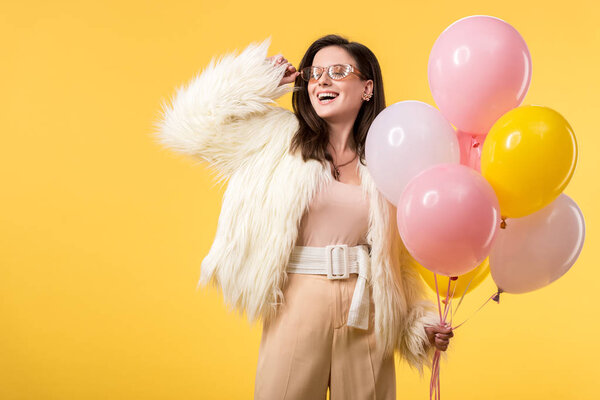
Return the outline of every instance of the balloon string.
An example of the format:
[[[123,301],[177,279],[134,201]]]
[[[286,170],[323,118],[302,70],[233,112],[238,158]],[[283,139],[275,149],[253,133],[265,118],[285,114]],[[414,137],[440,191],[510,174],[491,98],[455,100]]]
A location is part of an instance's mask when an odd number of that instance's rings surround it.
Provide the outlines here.
[[[439,364],[441,354],[440,350],[436,350],[433,359],[432,371],[432,375],[430,383],[430,400],[434,397],[439,400],[440,387],[439,376],[439,370],[440,362]]]
[[[470,280],[462,294],[458,304],[455,309],[454,312],[455,314],[458,310],[458,309],[462,302],[464,297],[467,292],[470,285],[473,280],[475,275],[473,275]]]
[[[447,315],[447,313],[450,307],[449,308],[451,301],[451,296],[449,299],[450,289],[450,288],[452,280],[449,277],[448,282],[448,286],[446,292],[446,298],[444,301],[445,306],[444,307],[443,319],[442,323],[446,321]]]
[[[449,293],[450,283],[454,280],[455,282],[454,286],[453,287],[452,293],[449,300],[447,306],[448,304],[450,314],[450,318],[449,323],[451,326],[453,313],[452,305],[452,301],[454,298],[455,293],[457,285],[457,281],[458,277],[455,277],[453,280],[450,276],[449,280],[449,284],[447,293]],[[444,321],[447,321],[447,312],[446,312],[444,317]]]
[[[450,303],[452,303],[452,300],[454,297],[457,285],[457,282],[455,282],[455,284],[453,288],[452,294],[450,298]],[[449,323],[450,325],[452,324],[453,314],[453,310],[451,306],[450,311],[450,318]]]
[[[436,349],[436,351],[433,357],[432,368],[432,373],[430,383],[430,400],[433,400],[433,396],[435,395],[435,400],[441,400],[440,370],[440,361],[441,351]],[[438,301],[438,310],[440,318],[440,324],[445,326],[445,323],[448,311],[451,310],[451,302],[450,291],[451,279],[449,279],[448,286],[446,293],[446,297],[444,300],[444,305],[445,303],[443,318],[442,314],[438,283],[437,280],[437,276],[434,272],[434,277],[436,288],[436,293]]]
[[[435,358],[435,371],[433,377],[433,391],[435,395],[436,400],[440,400],[440,382],[439,378],[440,374],[440,366],[441,352],[437,349],[436,352],[434,356]]]
[[[470,285],[474,278],[474,275],[470,280],[462,294],[458,304],[454,311],[452,307],[452,300],[456,291],[456,284],[454,285],[451,296],[450,294],[450,288],[452,280],[449,276],[448,286],[446,292],[446,297],[444,300],[444,307],[443,318],[442,315],[438,283],[437,280],[437,276],[434,272],[434,277],[436,289],[436,294],[438,302],[438,309],[441,324],[444,326],[449,312],[450,312],[450,325],[452,325],[453,314],[458,310]],[[433,357],[432,368],[432,373],[430,381],[430,400],[441,400],[440,364],[441,354],[440,350],[437,349]],[[450,328],[453,330],[457,328],[463,324],[482,308],[492,299],[499,295],[500,290],[496,293],[495,293],[488,299],[468,318],[455,327]]]
[[[432,366],[432,373],[430,381],[430,400],[441,400],[440,362],[441,356],[440,350],[436,349],[433,359]],[[441,324],[444,325],[449,311],[450,311],[450,321],[452,321],[453,312],[452,309],[452,300],[456,289],[456,285],[454,286],[451,297],[450,295],[450,286],[452,279],[449,279],[448,286],[446,293],[444,312],[443,319],[441,316],[441,306],[439,293],[439,289],[437,281],[437,276],[434,272],[434,278],[436,286],[436,293],[438,301],[438,312],[439,310]],[[491,296],[467,319],[451,329],[454,330],[462,325],[473,316],[491,300],[494,299],[496,302],[502,290],[499,290]],[[471,283],[473,278],[472,277],[465,289],[457,306],[456,309],[459,307]]]
[[[440,322],[442,322],[441,307],[440,300],[439,291],[437,279],[437,276],[434,272],[434,278],[436,289],[437,298],[439,315],[440,317]]]
[[[451,328],[454,330],[457,329],[459,327],[472,317],[482,308],[491,300],[495,297],[496,297],[498,293],[496,292],[490,297],[470,316],[462,322],[456,326]]]
[[[438,375],[436,379],[437,379],[437,393],[438,399],[436,400],[441,400],[441,392],[440,377],[439,366],[438,368]],[[438,365],[439,365],[439,361],[440,357],[438,357]],[[440,354],[441,356],[441,353]]]
[[[432,373],[430,381],[430,400],[433,400],[434,395],[436,395],[435,397],[437,398],[436,391],[436,386],[437,388],[435,377],[436,376],[435,372],[437,368],[437,362],[439,349],[438,351],[437,349],[433,357],[432,369]]]
[[[430,400],[434,400],[433,398],[435,394],[435,400],[437,400],[437,397],[436,373],[438,365],[438,351],[437,348],[433,358],[432,363],[430,383]],[[438,306],[438,311],[440,319],[440,322],[442,322],[441,306],[439,292],[439,288],[437,278],[437,274],[434,273],[434,280],[436,289],[436,293]]]
[[[456,282],[453,288],[452,295],[451,297],[455,297],[454,296],[456,289],[457,285]]]
[[[448,311],[451,309],[452,297],[450,297],[449,289],[451,280],[449,280],[449,282],[446,299],[445,300],[446,306],[445,304],[443,319],[443,323],[445,323],[447,319]]]

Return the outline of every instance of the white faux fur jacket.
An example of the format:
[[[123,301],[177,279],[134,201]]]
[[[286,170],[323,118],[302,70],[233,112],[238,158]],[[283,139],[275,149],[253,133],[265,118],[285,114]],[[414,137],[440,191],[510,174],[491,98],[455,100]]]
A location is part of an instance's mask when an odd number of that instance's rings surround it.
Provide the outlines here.
[[[278,86],[285,70],[285,65],[275,67],[266,60],[271,36],[260,42],[250,43],[239,55],[234,52],[212,60],[203,72],[177,90],[171,105],[163,104],[162,114],[154,133],[159,144],[207,163],[220,177],[219,182],[228,180],[214,242],[208,254],[202,261],[199,285],[204,286],[211,282],[222,290],[226,305],[246,314],[251,323],[260,318],[266,320],[272,317],[284,299],[282,289],[287,277],[286,266],[297,239],[300,221],[318,187],[332,178],[329,168],[314,160],[303,161],[299,151],[292,156],[288,150],[298,124],[294,113],[277,105],[274,100],[293,89],[288,85]],[[408,254],[398,233],[395,222],[396,210],[378,191],[367,169],[359,161],[358,166],[363,194],[370,197],[368,243],[371,247],[370,284],[375,305],[375,329],[378,342],[389,356],[395,349],[408,363],[422,374],[424,365],[430,368],[435,347],[429,344],[424,326],[439,324],[439,315],[433,303],[425,298],[424,286],[418,273],[407,261]]]

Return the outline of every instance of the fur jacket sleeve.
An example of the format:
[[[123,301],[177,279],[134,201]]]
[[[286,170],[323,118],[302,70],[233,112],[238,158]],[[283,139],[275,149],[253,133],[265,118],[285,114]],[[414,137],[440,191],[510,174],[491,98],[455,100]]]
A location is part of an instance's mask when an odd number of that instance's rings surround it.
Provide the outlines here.
[[[177,90],[169,105],[163,104],[161,117],[155,134],[159,144],[207,163],[225,180],[229,182],[224,198],[215,240],[202,265],[200,285],[212,282],[222,289],[226,303],[247,314],[250,321],[271,319],[283,298],[281,289],[286,279],[285,268],[297,237],[299,223],[318,185],[331,177],[331,173],[314,160],[303,161],[301,157],[288,154],[289,145],[298,125],[295,114],[274,104],[274,100],[293,89],[287,85],[278,86],[285,71],[285,65],[275,67],[266,60],[270,37],[261,42],[249,44],[240,54],[228,54],[217,60],[213,59],[203,72]],[[396,228],[395,209],[377,190],[366,168],[361,166],[361,179],[364,192],[370,196],[371,204],[368,240],[372,250],[370,286],[375,304],[374,327],[378,340],[387,355],[396,351],[412,366],[422,374],[424,365],[430,367],[435,348],[429,343],[424,327],[439,324],[439,317],[433,304],[426,298],[424,285],[418,273],[407,259],[408,255]]]
[[[270,139],[270,130],[264,129],[275,113],[292,113],[276,106],[275,100],[293,89],[288,85],[279,85],[287,67],[283,65],[275,67],[265,59],[270,40],[270,36],[261,43],[251,43],[239,55],[234,52],[218,58],[213,57],[203,72],[198,74],[188,83],[178,88],[169,105],[162,103],[161,117],[157,125],[156,137],[160,145],[207,162],[218,175],[221,181],[229,179],[236,170],[247,161],[249,157],[263,149]]]

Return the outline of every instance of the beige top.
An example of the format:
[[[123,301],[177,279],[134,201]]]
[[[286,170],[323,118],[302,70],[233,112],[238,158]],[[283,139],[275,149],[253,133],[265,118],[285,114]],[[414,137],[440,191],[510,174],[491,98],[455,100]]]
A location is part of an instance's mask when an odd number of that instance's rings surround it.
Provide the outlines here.
[[[332,182],[324,184],[314,197],[307,211],[302,218],[296,245],[301,246],[324,246],[332,244],[346,244],[351,247],[360,244],[367,244],[366,235],[368,230],[369,212],[369,201],[362,194],[362,189],[360,185],[348,184],[332,179]]]

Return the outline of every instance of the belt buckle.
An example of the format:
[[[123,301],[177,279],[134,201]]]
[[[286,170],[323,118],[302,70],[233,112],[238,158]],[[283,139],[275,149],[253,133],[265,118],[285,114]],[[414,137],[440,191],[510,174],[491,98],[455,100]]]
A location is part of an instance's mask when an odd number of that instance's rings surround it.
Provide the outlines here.
[[[328,279],[344,279],[349,278],[349,261],[348,248],[347,244],[339,244],[337,245],[330,245],[326,246],[327,258],[326,262],[327,266],[327,275]],[[343,250],[342,260],[343,258],[343,265],[344,269],[342,274],[333,274],[333,249],[340,248]]]

